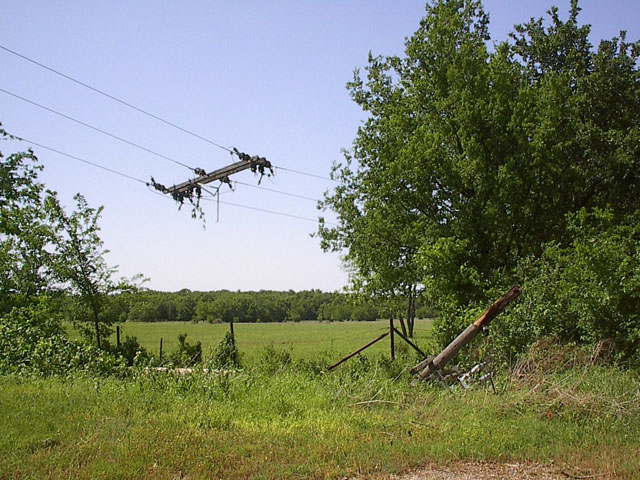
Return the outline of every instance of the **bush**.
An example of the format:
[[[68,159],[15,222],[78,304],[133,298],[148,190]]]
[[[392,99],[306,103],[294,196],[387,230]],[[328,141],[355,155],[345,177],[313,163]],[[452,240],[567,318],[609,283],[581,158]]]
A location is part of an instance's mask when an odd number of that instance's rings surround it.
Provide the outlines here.
[[[573,240],[565,246],[555,243],[548,243],[539,257],[521,258],[514,275],[521,287],[523,295],[491,324],[489,340],[485,346],[493,350],[498,360],[512,367],[523,352],[540,339],[552,337],[563,343],[574,343],[578,345],[591,345],[606,340],[610,341],[616,354],[612,356],[613,360],[636,364],[640,363],[640,245],[640,223],[639,214],[631,215],[622,224],[606,211],[596,210],[588,213],[584,210],[568,217],[567,236]],[[434,334],[441,347],[446,346],[490,304],[460,306],[444,305],[434,325]],[[461,358],[478,348],[478,341],[462,351]],[[505,285],[491,292],[496,298],[507,284],[505,279]]]
[[[239,368],[241,364],[240,359],[240,354],[236,344],[234,336],[230,332],[226,332],[224,337],[216,347],[212,355],[210,362],[217,368]]]
[[[640,225],[632,221],[625,225],[613,225],[610,213],[599,211],[588,214],[583,211],[571,218],[569,228],[575,240],[565,248],[555,244],[548,245],[539,259],[523,259],[518,268],[518,275],[523,278],[521,299],[495,324],[496,337],[503,359],[523,352],[529,345],[542,338],[553,336],[564,342],[574,342],[578,344],[592,344],[605,340],[612,341],[617,360],[639,362],[640,330]]]
[[[147,363],[151,360],[151,356],[147,350],[139,344],[136,337],[126,336],[124,340],[119,346],[114,346],[109,343],[107,339],[103,339],[103,349],[113,354],[121,356],[126,362],[128,366],[149,364]]]
[[[189,344],[186,340],[187,334],[183,333],[178,335],[178,340],[179,344],[177,350],[173,352],[168,356],[168,360],[175,366],[180,367],[191,367],[202,362],[202,346],[200,341],[193,345]]]
[[[53,318],[45,300],[30,306],[17,308],[0,318],[0,374],[13,373],[23,375],[67,375],[78,370],[100,375],[123,374],[127,368],[122,360],[90,345],[67,339],[60,324]]]
[[[259,365],[262,370],[269,374],[273,374],[286,369],[292,365],[292,358],[290,352],[283,350],[278,350],[274,345],[268,345],[262,352]]]

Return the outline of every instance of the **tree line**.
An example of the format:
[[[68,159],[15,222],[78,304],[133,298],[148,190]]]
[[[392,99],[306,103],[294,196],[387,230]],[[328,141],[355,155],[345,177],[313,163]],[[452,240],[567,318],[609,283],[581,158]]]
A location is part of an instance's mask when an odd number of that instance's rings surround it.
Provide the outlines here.
[[[302,291],[257,291],[237,292],[225,290],[206,292],[192,291],[185,289],[177,292],[166,292],[147,290],[119,293],[108,298],[103,317],[106,323],[131,321],[136,322],[206,322],[210,323],[231,322],[259,323],[313,321],[373,321],[393,314],[400,315],[404,312],[394,312],[394,306],[386,299],[363,299],[352,294],[316,290]],[[65,320],[77,323],[76,297],[66,294],[59,299],[61,311]],[[419,305],[418,314],[424,316],[433,316],[434,312],[426,306]]]

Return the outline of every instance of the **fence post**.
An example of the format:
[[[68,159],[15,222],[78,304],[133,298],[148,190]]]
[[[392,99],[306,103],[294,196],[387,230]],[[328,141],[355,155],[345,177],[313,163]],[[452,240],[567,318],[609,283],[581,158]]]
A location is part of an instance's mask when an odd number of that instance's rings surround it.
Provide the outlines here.
[[[394,336],[394,332],[393,317],[390,317],[389,321],[390,323],[390,339],[391,359],[392,361],[395,360],[395,355]]]
[[[161,336],[160,341],[160,346],[159,357],[160,361],[162,360],[163,346],[163,339]]]

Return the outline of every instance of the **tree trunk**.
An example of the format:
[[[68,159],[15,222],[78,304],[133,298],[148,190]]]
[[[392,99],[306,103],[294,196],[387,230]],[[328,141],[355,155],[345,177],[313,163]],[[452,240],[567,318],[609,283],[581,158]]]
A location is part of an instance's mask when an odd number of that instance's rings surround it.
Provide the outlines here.
[[[410,286],[409,290],[408,299],[407,315],[408,337],[413,338],[414,331],[415,315],[415,286]]]
[[[93,318],[96,331],[96,340],[98,348],[101,348],[101,339],[99,325],[99,310],[97,306],[94,302],[91,302],[91,303],[90,307],[93,314]]]
[[[101,348],[101,340],[99,328],[99,321],[97,317],[98,316],[94,316],[94,321],[96,332],[96,336],[97,344],[98,348]]]
[[[405,322],[401,315],[398,316],[400,317],[399,320],[400,324],[403,335],[407,336],[407,330]]]

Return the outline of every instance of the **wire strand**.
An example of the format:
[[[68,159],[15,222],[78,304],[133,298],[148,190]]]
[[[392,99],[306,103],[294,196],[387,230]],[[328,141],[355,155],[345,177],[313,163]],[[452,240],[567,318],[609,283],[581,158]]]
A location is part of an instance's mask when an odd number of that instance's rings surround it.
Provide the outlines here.
[[[254,185],[247,183],[239,181],[235,181],[232,183],[239,185],[247,186],[248,187],[267,191],[296,198],[310,201],[314,202],[318,202],[318,199],[313,198],[291,193],[265,187],[257,185]]]
[[[300,216],[277,211],[244,205],[228,202],[220,200],[220,204],[222,204],[241,208],[282,216],[287,217],[319,223],[319,220],[313,218]],[[202,197],[203,200],[210,201],[218,201],[213,198],[207,197]],[[330,222],[323,222],[328,225],[337,226],[337,224]]]
[[[232,149],[170,121],[132,104],[104,91],[90,85],[62,72],[8,48],[0,44],[0,49],[53,73],[118,103],[147,116],[203,141],[233,154],[234,152]],[[297,174],[335,182],[335,180],[329,177],[279,166],[275,167],[281,170]],[[176,161],[179,164],[193,170],[193,168]],[[37,106],[41,106],[24,99],[22,99]],[[175,160],[162,156],[160,157],[175,161]],[[64,116],[75,122],[77,120]],[[60,113],[50,110],[53,113],[59,114]],[[9,92],[5,91],[3,92],[13,95]],[[15,95],[18,98],[22,98]]]
[[[81,162],[95,167],[144,184],[149,186],[149,183],[145,181],[140,179],[116,170],[87,160],[61,151],[44,145],[25,138],[16,136],[16,139],[36,146],[53,152],[58,154]]]
[[[106,97],[136,111],[163,123],[199,139],[224,150],[230,153],[234,153],[231,149],[176,124],[156,115],[114,96],[88,84],[74,78],[66,74],[12,50],[4,46],[0,45],[0,49],[12,54],[27,61],[51,72],[77,84]]]
[[[321,179],[335,182],[337,181],[329,177],[311,173],[305,172],[298,170],[291,169],[280,166],[275,166],[275,168],[280,170],[287,171],[293,173]]]
[[[11,96],[42,109],[57,115],[81,125],[122,142],[146,152],[174,163],[194,171],[194,168],[184,163],[140,145],[111,133],[89,124],[33,101],[4,89],[0,88],[0,92],[4,93]]]

